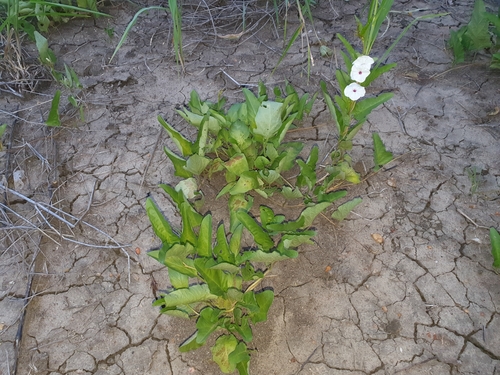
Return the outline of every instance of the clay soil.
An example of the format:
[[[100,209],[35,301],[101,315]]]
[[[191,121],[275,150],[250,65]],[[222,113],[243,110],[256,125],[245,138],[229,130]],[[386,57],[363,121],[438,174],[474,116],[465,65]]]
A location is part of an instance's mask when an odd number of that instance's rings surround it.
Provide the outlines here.
[[[2,155],[3,186],[12,189],[3,199],[0,264],[0,374],[27,374],[172,375],[221,373],[212,361],[209,346],[181,355],[177,346],[195,330],[195,322],[161,315],[152,304],[155,286],[162,290],[168,286],[166,270],[147,256],[147,251],[159,245],[144,211],[145,197],[152,196],[175,225],[181,220],[157,184],[179,182],[162,148],[173,145],[155,118],[160,115],[189,137],[194,133],[176,113],[175,108],[187,104],[191,90],[212,101],[224,94],[230,104],[243,99],[241,87],[254,89],[261,80],[271,89],[289,82],[300,92],[315,93],[323,79],[333,94],[337,88],[334,76],[342,47],[335,34],[340,33],[355,44],[355,15],[366,14],[365,1],[320,0],[314,11],[314,27],[321,40],[336,53],[324,58],[311,25],[307,29],[315,62],[308,79],[306,51],[298,40],[274,74],[270,75],[283,50],[283,24],[277,25],[271,4],[248,2],[247,32],[240,36],[242,15],[236,14],[244,2],[184,3],[185,72],[174,62],[171,21],[167,12],[153,11],[143,15],[112,62],[108,61],[121,35],[138,8],[153,4],[112,1],[100,9],[113,17],[77,20],[53,27],[48,40],[57,57],[74,68],[84,87],[75,93],[84,103],[84,119],[69,105],[61,104],[63,126],[51,129],[44,125],[56,84],[40,85],[37,94],[26,94],[24,99],[1,91],[0,122],[9,124]],[[394,91],[394,98],[372,113],[356,139],[352,154],[358,171],[368,179],[350,188],[348,198],[361,197],[364,201],[341,224],[319,217],[314,224],[318,232],[315,243],[302,249],[299,258],[276,265],[262,287],[273,287],[276,297],[267,322],[255,326],[251,366],[252,374],[306,375],[417,374],[500,374],[500,276],[493,270],[488,229],[500,226],[500,74],[488,68],[489,55],[482,53],[466,64],[455,66],[445,44],[450,32],[466,23],[472,11],[472,1],[460,0],[397,1],[372,55],[378,58],[415,16],[440,12],[448,15],[415,24],[401,40],[386,62],[397,62],[397,67],[374,83],[367,94]],[[335,128],[320,94],[311,114],[289,138],[319,145],[322,158],[335,146]],[[378,132],[396,159],[376,175],[368,175],[373,166],[371,132]],[[226,201],[207,199],[204,210],[224,220]],[[201,182],[207,194],[215,194],[221,185],[206,179]],[[289,11],[289,36],[298,24],[297,11]],[[22,337],[17,333],[25,310]],[[381,245],[372,238],[374,233],[383,237]],[[291,213],[286,201],[275,200]],[[499,3],[487,3],[496,12]]]

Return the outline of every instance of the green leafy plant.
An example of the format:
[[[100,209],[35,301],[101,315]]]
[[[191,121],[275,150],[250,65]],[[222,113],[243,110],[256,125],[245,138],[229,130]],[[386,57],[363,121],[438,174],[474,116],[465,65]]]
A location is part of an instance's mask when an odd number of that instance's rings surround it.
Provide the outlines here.
[[[311,110],[315,96],[310,99],[308,93],[300,97],[291,85],[287,85],[284,93],[277,89],[273,92],[276,97],[274,101],[268,100],[265,86],[260,85],[258,97],[247,89],[242,89],[246,101],[233,104],[226,113],[223,107],[226,100],[221,99],[216,103],[202,102],[195,91],[191,92],[189,107],[177,111],[183,118],[198,130],[196,142],[191,142],[160,117],[158,119],[178,148],[179,155],[165,147],[165,152],[174,165],[176,176],[187,178],[206,172],[210,174],[223,171],[227,183],[220,191],[219,196],[226,194],[233,196],[253,191],[267,198],[287,184],[282,174],[295,167],[295,162],[303,147],[302,142],[284,142],[285,135],[295,120],[301,120],[304,114]],[[317,149],[315,154],[314,167],[317,160]],[[314,160],[310,159],[308,163],[312,165]],[[302,169],[306,173],[306,168]]]
[[[471,18],[468,24],[455,31],[451,31],[448,43],[454,55],[454,63],[461,63],[465,61],[466,57],[472,53],[486,49],[490,49],[492,53],[492,59],[490,67],[495,68],[500,68],[500,53],[495,53],[500,47],[499,41],[500,33],[500,7],[497,15],[486,11],[484,0],[476,0],[474,6]]]
[[[251,203],[236,211],[229,233],[221,222],[213,233],[213,220],[211,214],[201,215],[195,210],[185,195],[184,185],[176,188],[166,185],[160,185],[176,205],[181,214],[182,226],[180,230],[175,231],[151,198],[146,200],[146,209],[155,233],[162,241],[162,247],[147,254],[167,267],[171,286],[152,304],[161,308],[161,313],[179,317],[196,319],[196,331],[180,347],[181,352],[193,350],[203,346],[212,333],[218,336],[212,349],[213,359],[225,374],[237,370],[241,375],[248,374],[250,357],[248,345],[253,339],[252,326],[267,319],[267,315],[274,298],[274,292],[269,288],[259,289],[260,284],[275,262],[298,257],[297,247],[303,244],[310,244],[315,231],[307,229],[319,212],[306,208],[296,221],[286,221],[285,215],[276,215],[270,207],[260,206],[260,223],[248,213]],[[244,244],[242,231],[247,231],[253,239],[253,243]]]

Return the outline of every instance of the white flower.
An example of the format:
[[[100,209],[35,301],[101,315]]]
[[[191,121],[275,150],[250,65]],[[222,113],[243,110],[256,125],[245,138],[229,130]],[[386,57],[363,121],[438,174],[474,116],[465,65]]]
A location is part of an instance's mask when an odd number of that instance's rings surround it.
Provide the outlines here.
[[[350,77],[350,78],[355,81],[359,83],[363,83],[369,75],[370,74],[370,70],[360,68],[362,67],[353,66],[351,70]]]
[[[198,189],[196,181],[194,178],[189,178],[179,182],[176,186],[175,189],[177,192],[182,191],[183,195],[189,200],[194,198]]]
[[[354,101],[358,100],[366,94],[366,89],[357,83],[355,82],[353,83],[352,83],[347,86],[346,87],[344,91],[345,96]]]
[[[371,68],[371,66],[374,62],[373,58],[369,57],[371,56],[361,55],[363,56],[360,56],[354,61],[352,65],[357,67],[361,67],[366,70],[370,70]]]
[[[359,83],[363,83],[369,75],[371,67],[374,61],[370,56],[361,55],[353,62],[350,74],[351,79]]]

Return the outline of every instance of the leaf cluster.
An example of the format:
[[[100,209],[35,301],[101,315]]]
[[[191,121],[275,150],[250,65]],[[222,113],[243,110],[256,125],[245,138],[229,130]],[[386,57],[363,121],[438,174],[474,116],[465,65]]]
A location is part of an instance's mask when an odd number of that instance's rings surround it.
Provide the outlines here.
[[[205,172],[210,175],[217,172],[224,172],[226,184],[220,191],[219,196],[226,194],[233,196],[247,193],[253,191],[266,198],[270,196],[284,185],[283,174],[295,166],[295,161],[303,149],[303,142],[284,142],[285,135],[295,120],[301,120],[311,110],[315,97],[309,98],[308,93],[300,97],[291,85],[287,85],[284,93],[278,89],[274,89],[275,101],[269,100],[265,86],[261,84],[257,96],[247,89],[242,89],[246,101],[233,104],[226,113],[224,109],[225,100],[221,99],[216,103],[201,101],[196,91],[192,91],[188,107],[177,111],[185,120],[197,129],[197,141],[191,142],[165,121],[160,115],[158,119],[177,146],[177,153],[165,147],[165,152],[174,165],[175,175],[185,178],[199,175]]]
[[[306,229],[320,210],[305,209],[296,221],[286,221],[285,215],[276,215],[270,207],[260,206],[260,223],[248,213],[250,206],[236,211],[231,231],[227,232],[222,222],[213,232],[212,214],[200,215],[181,192],[168,185],[160,185],[181,212],[182,224],[180,231],[174,229],[151,198],[146,200],[146,210],[155,233],[162,241],[161,247],[148,253],[153,258],[168,268],[171,289],[162,294],[152,305],[161,307],[161,313],[186,318],[197,317],[196,332],[181,345],[180,351],[193,350],[203,345],[212,333],[223,330],[224,334],[218,337],[212,349],[213,358],[223,372],[229,373],[237,369],[240,374],[248,374],[249,356],[247,345],[253,338],[252,325],[267,319],[267,314],[275,295],[271,289],[256,290],[266,273],[275,262],[298,257],[297,247],[303,244],[309,244],[316,231]],[[243,245],[244,230],[254,239],[250,246]],[[263,269],[258,268],[256,264],[262,265]]]
[[[490,66],[493,68],[500,68],[500,53],[493,53],[499,50],[500,42],[500,7],[497,14],[487,12],[485,5],[483,0],[476,0],[474,6],[470,21],[466,25],[455,31],[451,31],[448,43],[454,55],[454,63],[461,63],[465,61],[466,57],[472,53],[488,49],[492,49],[492,62]]]

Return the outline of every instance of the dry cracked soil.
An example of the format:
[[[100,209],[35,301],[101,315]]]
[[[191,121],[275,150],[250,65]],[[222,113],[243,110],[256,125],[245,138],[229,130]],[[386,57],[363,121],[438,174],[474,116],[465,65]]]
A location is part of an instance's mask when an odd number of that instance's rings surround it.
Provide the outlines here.
[[[171,142],[155,118],[160,114],[186,135],[194,135],[174,110],[188,102],[190,90],[197,90],[203,99],[216,100],[221,93],[232,103],[242,99],[241,86],[253,89],[262,80],[270,88],[289,82],[300,92],[317,92],[322,79],[335,91],[334,71],[340,58],[321,57],[315,35],[308,28],[314,61],[308,80],[306,51],[298,40],[272,76],[283,47],[283,31],[265,2],[249,2],[248,33],[227,37],[240,32],[242,2],[227,2],[221,15],[215,13],[220,3],[184,3],[184,33],[185,73],[175,64],[171,41],[171,21],[167,13],[153,10],[141,17],[111,64],[109,59],[123,31],[138,9],[149,4],[111,1],[102,10],[113,17],[73,21],[52,28],[49,44],[59,58],[74,68],[84,87],[77,94],[84,104],[84,121],[69,106],[63,107],[63,125],[57,129],[43,126],[55,87],[54,83],[23,99],[1,92],[0,121],[9,125],[2,158],[3,185],[12,189],[4,196],[0,267],[0,374],[29,374],[163,375],[220,374],[207,346],[190,353],[180,353],[177,346],[195,330],[194,322],[162,315],[151,305],[155,287],[167,288],[167,272],[146,253],[160,243],[153,233],[144,209],[145,197],[152,196],[175,225],[181,220],[157,184],[178,182],[162,149]],[[397,1],[372,54],[379,57],[416,16],[433,13],[448,14],[412,26],[387,59],[399,65],[373,84],[368,94],[391,90],[395,97],[372,113],[356,139],[352,153],[358,171],[365,177],[373,166],[371,133],[377,131],[396,159],[385,169],[349,189],[349,198],[360,196],[364,200],[345,221],[336,224],[319,216],[314,225],[318,232],[315,243],[302,249],[298,258],[276,265],[262,287],[273,287],[276,297],[267,322],[256,325],[252,347],[251,373],[265,375],[500,374],[500,276],[493,270],[488,228],[500,226],[500,73],[488,69],[488,55],[479,53],[471,63],[455,66],[445,44],[450,32],[469,21],[473,1],[455,0]],[[355,41],[355,16],[365,13],[365,1],[320,1],[313,11],[316,33],[337,54],[342,48],[336,33]],[[324,157],[335,144],[335,128],[320,95],[310,115],[290,137],[310,145],[318,144]],[[204,209],[223,218],[226,203],[208,199]],[[204,190],[214,193],[220,188],[213,180],[202,180]],[[296,12],[289,13],[289,31],[299,25]],[[374,242],[372,233],[382,235],[383,243]],[[498,10],[498,2],[490,1],[488,7]]]

